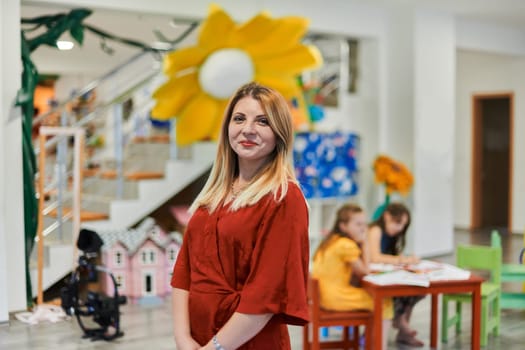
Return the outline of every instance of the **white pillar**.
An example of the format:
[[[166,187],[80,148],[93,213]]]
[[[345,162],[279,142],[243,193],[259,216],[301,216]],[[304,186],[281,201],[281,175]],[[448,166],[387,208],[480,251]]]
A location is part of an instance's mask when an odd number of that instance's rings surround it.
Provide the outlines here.
[[[391,9],[387,24],[386,63],[386,117],[381,119],[380,132],[380,150],[407,165],[413,172],[415,183],[409,197],[402,200],[411,208],[413,222],[407,237],[407,251],[420,256],[433,256],[451,252],[453,248],[453,169],[454,147],[455,89],[455,28],[453,16],[445,13],[425,11],[414,11],[408,7],[395,6]]]
[[[8,320],[8,312],[26,309],[26,295],[24,245],[23,190],[21,124],[20,115],[14,117],[12,107],[17,92],[20,87],[21,73],[20,38],[20,0],[5,0],[0,2],[0,47],[2,54],[0,58],[0,120],[0,247],[0,323]]]
[[[454,147],[456,58],[454,18],[449,14],[434,12],[420,12],[415,13],[414,48],[415,61],[414,70],[414,172],[416,184],[413,191],[414,207],[414,215],[413,232],[415,232],[413,244],[414,251],[420,255],[438,255],[451,252],[453,248],[453,224],[454,198],[453,189]]]

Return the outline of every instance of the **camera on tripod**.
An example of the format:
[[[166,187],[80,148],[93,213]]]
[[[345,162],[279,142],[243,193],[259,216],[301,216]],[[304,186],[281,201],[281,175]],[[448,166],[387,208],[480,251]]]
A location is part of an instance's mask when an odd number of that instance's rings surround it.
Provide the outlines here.
[[[82,229],[79,233],[77,244],[78,249],[83,252],[78,259],[78,265],[71,275],[66,281],[66,286],[61,289],[61,306],[69,316],[75,315],[80,326],[84,333],[84,337],[94,340],[102,339],[105,340],[112,340],[125,334],[120,329],[120,315],[119,306],[127,303],[126,297],[118,294],[118,285],[112,273],[106,268],[100,265],[96,265],[95,261],[103,242],[96,232],[86,229]],[[113,296],[107,296],[93,291],[87,290],[86,294],[81,296],[82,289],[87,288],[88,283],[97,281],[99,272],[107,274],[110,278],[113,284],[114,290]],[[82,317],[92,317],[94,322],[100,327],[88,327]]]

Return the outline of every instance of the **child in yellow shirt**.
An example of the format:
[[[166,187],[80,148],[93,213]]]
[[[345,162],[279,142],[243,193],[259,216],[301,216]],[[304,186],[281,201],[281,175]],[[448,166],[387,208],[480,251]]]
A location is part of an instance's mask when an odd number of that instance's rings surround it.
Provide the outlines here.
[[[370,295],[363,289],[358,286],[360,279],[369,272],[368,265],[368,254],[365,237],[368,228],[365,213],[359,206],[352,204],[345,204],[337,211],[335,223],[331,231],[318,247],[314,255],[313,261],[312,276],[319,281],[320,295],[320,302],[322,307],[328,310],[342,311],[357,310],[373,310],[373,301]],[[391,299],[386,299],[384,307],[383,342],[383,349],[386,349],[387,336],[393,312]]]

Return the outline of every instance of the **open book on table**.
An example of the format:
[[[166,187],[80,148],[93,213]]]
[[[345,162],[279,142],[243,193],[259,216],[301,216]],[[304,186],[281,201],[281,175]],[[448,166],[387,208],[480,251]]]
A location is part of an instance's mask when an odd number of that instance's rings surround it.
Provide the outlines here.
[[[459,268],[449,264],[427,260],[423,260],[417,264],[403,265],[381,264],[370,264],[370,268],[373,273],[364,277],[364,280],[380,285],[392,285],[396,284],[407,285],[412,285],[426,287],[433,281],[448,280],[462,280],[470,278],[470,271]]]

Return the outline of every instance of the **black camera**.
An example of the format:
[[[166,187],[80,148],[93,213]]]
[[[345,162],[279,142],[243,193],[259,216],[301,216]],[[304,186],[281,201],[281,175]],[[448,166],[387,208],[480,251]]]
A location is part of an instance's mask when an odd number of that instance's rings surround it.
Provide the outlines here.
[[[70,316],[75,315],[80,326],[84,333],[84,338],[89,338],[93,340],[112,340],[125,334],[120,329],[120,315],[119,306],[127,303],[126,297],[118,294],[118,286],[112,273],[105,266],[96,265],[95,260],[103,243],[97,233],[83,228],[79,233],[79,237],[77,242],[77,246],[82,253],[78,259],[78,265],[69,278],[65,281],[66,285],[61,290],[61,305],[65,312]],[[108,274],[114,286],[114,292],[112,296],[107,296],[87,289],[87,283],[97,281],[98,274],[99,272]],[[96,327],[89,327],[83,317],[92,317],[94,322],[99,326]]]

